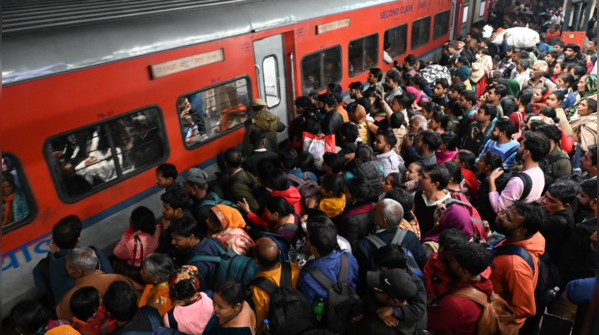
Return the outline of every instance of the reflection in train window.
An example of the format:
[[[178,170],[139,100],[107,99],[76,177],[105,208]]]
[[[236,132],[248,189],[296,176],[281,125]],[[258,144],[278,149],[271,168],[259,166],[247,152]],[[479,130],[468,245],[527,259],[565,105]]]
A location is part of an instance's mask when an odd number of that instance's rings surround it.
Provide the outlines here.
[[[265,96],[266,98],[267,107],[270,108],[274,107],[278,105],[280,101],[280,89],[279,84],[278,63],[277,59],[274,55],[266,57],[263,61],[264,81]]]
[[[403,25],[386,30],[384,36],[384,50],[388,53],[391,58],[395,58],[407,52],[407,44],[408,24],[403,24]]]
[[[251,101],[249,93],[251,89],[249,85],[249,80],[246,76],[234,80],[182,95],[177,102],[180,121],[185,145],[190,148],[196,147],[200,144],[241,127],[248,118],[250,109],[248,107]]]
[[[413,22],[412,24],[411,43],[411,50],[414,50],[420,47],[426,45],[430,41],[430,37],[431,17],[430,16],[423,18]]]
[[[165,143],[166,137],[161,112],[157,107],[152,106],[117,117],[110,120],[61,135],[53,137],[46,147],[46,155],[60,190],[66,201],[76,201],[101,189],[105,188],[109,182],[115,183],[156,165],[166,158],[167,147]]]
[[[433,40],[436,40],[445,36],[449,31],[450,16],[450,12],[448,9],[447,11],[436,14],[434,19]]]
[[[35,203],[24,172],[19,160],[13,155],[8,153],[2,152],[2,159],[2,232],[5,233],[26,223],[30,222],[33,218],[36,211]]]
[[[304,56],[301,62],[303,93],[306,95],[313,91],[322,91],[328,84],[340,82],[342,77],[342,70],[341,65],[342,61],[341,50],[341,46],[337,46],[326,49]]]
[[[377,65],[378,63],[378,45],[379,41],[378,34],[374,34],[350,42],[348,50],[348,72],[350,76],[354,76]]]

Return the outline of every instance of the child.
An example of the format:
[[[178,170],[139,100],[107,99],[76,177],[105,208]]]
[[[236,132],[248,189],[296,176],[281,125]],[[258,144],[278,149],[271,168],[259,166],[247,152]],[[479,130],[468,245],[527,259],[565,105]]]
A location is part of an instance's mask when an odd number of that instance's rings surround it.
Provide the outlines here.
[[[328,174],[322,178],[320,189],[323,198],[320,202],[317,208],[327,214],[328,217],[332,219],[341,215],[345,209],[346,199],[344,192],[344,182],[342,177],[334,175]],[[309,200],[309,208],[316,208],[316,200],[314,197]]]
[[[70,307],[74,315],[72,325],[72,327],[83,335],[104,335],[114,331],[117,327],[116,321],[111,322],[104,307],[100,305],[100,296],[98,290],[93,287],[82,287],[71,296],[70,303]]]

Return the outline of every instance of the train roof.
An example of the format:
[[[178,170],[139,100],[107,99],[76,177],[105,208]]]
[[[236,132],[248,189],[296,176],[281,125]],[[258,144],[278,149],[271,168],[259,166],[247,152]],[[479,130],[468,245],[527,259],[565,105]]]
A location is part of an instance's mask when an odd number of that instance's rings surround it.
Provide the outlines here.
[[[311,19],[397,1],[390,0],[172,0],[2,0],[2,86],[34,79],[186,46],[291,24]]]

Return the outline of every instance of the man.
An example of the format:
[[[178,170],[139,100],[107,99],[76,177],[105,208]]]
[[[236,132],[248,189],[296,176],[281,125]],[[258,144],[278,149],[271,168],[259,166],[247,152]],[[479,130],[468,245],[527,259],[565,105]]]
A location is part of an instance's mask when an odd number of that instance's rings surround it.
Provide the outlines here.
[[[49,243],[49,251],[45,259],[41,261],[33,270],[33,274],[35,285],[41,290],[49,293],[53,304],[58,304],[63,297],[75,284],[75,279],[69,276],[66,266],[66,257],[70,251],[76,248],[80,241],[80,237],[82,229],[82,221],[76,215],[70,215],[61,219],[58,223],[54,225],[52,232],[52,239]],[[113,269],[109,260],[101,250],[91,247],[100,262],[100,269],[105,273],[109,274],[114,273]]]
[[[291,148],[286,148],[278,152],[278,158],[282,168],[286,173],[294,176],[302,180],[305,180],[305,173],[299,168],[297,168],[298,158],[297,151]],[[315,174],[309,171],[308,175],[310,180],[317,182],[317,178]],[[297,187],[298,185],[289,179],[289,185]]]
[[[539,162],[549,153],[550,147],[546,137],[542,135],[530,132],[526,132],[522,141],[517,151],[516,157],[523,162],[522,173],[526,174],[530,177],[532,186],[528,196],[522,199],[524,188],[524,182],[519,178],[511,178],[508,182],[501,194],[497,192],[497,188],[495,183],[496,179],[505,172],[500,168],[492,172],[488,179],[490,192],[489,199],[492,207],[495,213],[500,214],[509,208],[518,201],[526,203],[530,203],[536,201],[541,197],[545,184],[545,180],[543,172],[539,167]]]
[[[497,120],[503,118],[504,112],[502,106],[500,102],[502,98],[506,97],[508,94],[508,88],[503,85],[493,85],[489,87],[486,97],[486,103],[492,105],[496,107],[498,111],[497,116],[496,115]]]
[[[570,43],[566,45],[563,52],[565,57],[563,64],[564,66],[569,65],[575,65],[578,61],[579,55],[581,51],[581,47],[578,44]]]
[[[590,56],[592,61],[596,61],[597,57],[597,40],[596,38],[594,39],[590,39],[586,46],[586,54]]]
[[[470,151],[476,155],[480,153],[481,149],[489,139],[491,135],[491,131],[494,127],[493,122],[498,114],[498,110],[495,106],[488,104],[484,104],[476,111],[475,118],[475,122],[471,123],[466,133],[462,139],[462,148]]]
[[[545,251],[545,240],[539,232],[543,226],[544,214],[542,208],[537,204],[518,203],[509,208],[496,228],[497,232],[505,236],[505,240],[498,243],[492,250],[495,268],[490,278],[492,282],[494,291],[506,301],[515,313],[517,326],[522,327],[526,319],[536,315],[535,292],[539,275],[538,259]],[[503,245],[512,245],[522,248],[524,253],[529,254],[535,267],[534,271],[525,259],[518,255],[507,254],[503,255],[500,252]]]
[[[397,139],[393,131],[394,130],[387,126],[381,126],[378,130],[373,145],[374,151],[378,153],[374,158],[383,166],[385,178],[391,173],[398,173],[404,169],[404,161],[393,149],[397,143]]]
[[[491,133],[491,138],[483,147],[477,160],[481,160],[484,154],[488,152],[494,152],[500,155],[506,167],[511,166],[515,159],[516,153],[520,144],[517,140],[511,138],[516,131],[514,124],[508,119],[498,119],[496,122]]]
[[[472,91],[472,86],[469,80],[469,75],[470,77],[471,72],[470,68],[464,65],[456,69],[455,72],[454,76],[452,78],[455,84],[456,83],[463,83],[465,86],[466,90]]]
[[[73,249],[66,256],[65,268],[71,278],[75,279],[75,284],[71,289],[67,291],[59,302],[56,308],[57,317],[62,320],[72,320],[73,314],[70,308],[70,304],[71,296],[80,288],[89,286],[94,287],[98,290],[101,299],[107,290],[109,285],[114,282],[119,281],[125,282],[140,293],[143,291],[143,287],[132,280],[123,276],[115,274],[106,274],[98,269],[98,258],[92,248],[82,247]]]
[[[455,82],[451,85],[449,93],[449,100],[457,102],[461,93],[466,90],[466,87],[464,83],[460,82]]]
[[[546,33],[546,40],[549,45],[554,45],[559,41],[561,37],[561,33],[560,32],[561,28],[560,24],[556,23],[550,26]]]
[[[410,135],[406,135],[403,144],[407,152],[407,158],[410,163],[415,162],[421,162],[426,165],[436,164],[437,161],[435,153],[441,144],[441,140],[437,134],[429,130],[423,130],[417,136],[415,146],[414,143],[414,136]]]
[[[544,135],[549,139],[550,147],[550,153],[541,161],[539,165],[545,176],[545,188],[549,187],[555,180],[561,177],[570,176],[572,173],[572,167],[568,156],[563,152],[558,144],[560,143],[562,136],[561,130],[559,129],[557,125],[551,125],[545,124],[533,130],[535,132]]]
[[[446,59],[447,65],[452,66],[452,65],[460,56],[460,55],[457,51],[455,46],[451,43],[447,43],[449,44],[444,45],[442,49],[442,53],[445,55]],[[440,65],[447,66],[441,63],[440,63]]]
[[[464,243],[452,249],[452,256],[448,257],[447,264],[453,280],[447,291],[438,302],[428,310],[428,325],[427,330],[440,335],[475,334],[478,322],[483,310],[483,306],[465,297],[455,294],[464,289],[473,288],[489,296],[493,293],[493,286],[490,277],[492,273],[491,263],[492,259],[491,252],[482,245],[475,243]]]
[[[193,202],[188,212],[192,214],[193,218],[198,224],[200,228],[200,233],[204,236],[207,232],[207,221],[211,205],[202,205],[202,202],[207,201],[219,201],[216,199],[222,199],[222,193],[220,189],[217,185],[213,185],[212,189],[209,189],[208,180],[208,174],[199,168],[190,168],[184,176],[178,178],[177,181],[183,184],[185,193]],[[179,216],[175,220],[180,218]]]
[[[231,105],[222,111],[221,124],[215,130],[219,132],[224,132],[230,128],[242,123],[247,120],[247,107],[242,103],[236,88],[232,86],[226,86],[226,94],[228,99]],[[264,102],[264,106],[266,105]]]
[[[369,71],[369,76],[368,74],[367,82],[369,83],[369,87],[365,90],[368,91],[372,91],[381,96],[384,96],[382,79],[383,73],[380,68],[371,68]]]
[[[509,47],[506,53],[506,56],[499,62],[498,67],[501,71],[503,75],[504,78],[510,78],[512,72],[516,66],[516,64],[513,58],[514,55],[520,53],[519,49],[515,47]]]
[[[241,152],[237,148],[233,147],[226,150],[224,154],[224,163],[226,171],[229,173],[229,178],[226,180],[225,185],[227,200],[237,203],[245,199],[248,203],[252,211],[258,210],[259,206],[256,200],[252,194],[252,188],[257,183],[253,175],[245,171],[242,167],[243,160]]]
[[[279,117],[274,115],[267,111],[267,105],[265,101],[261,99],[254,99],[252,103],[254,115],[245,123],[245,132],[242,151],[244,157],[250,154],[254,148],[253,143],[252,144],[249,137],[253,130],[261,130],[266,134],[265,147],[268,151],[274,152],[278,152],[278,144],[277,133],[285,131],[286,126],[280,121]]]
[[[108,313],[110,314],[110,318],[117,324],[117,328],[109,334],[121,335],[127,332],[146,332],[150,333],[155,330],[152,325],[147,313],[152,314],[159,322],[160,326],[164,326],[163,319],[157,309],[153,307],[146,306],[141,309],[137,307],[137,296],[135,291],[125,283],[121,282],[113,282],[108,288],[104,296],[102,303]]]
[[[471,123],[475,121],[477,97],[476,93],[470,90],[466,90],[461,93],[459,98],[458,103],[460,107],[463,111],[463,117],[460,123],[460,132],[459,136],[462,137],[465,135]]]
[[[440,106],[446,106],[449,101],[447,97],[447,91],[449,87],[449,83],[446,79],[440,78],[435,81],[435,86],[433,92],[432,102],[433,102]]]
[[[280,250],[277,244],[270,237],[262,237],[256,241],[254,252],[254,258],[260,269],[254,278],[264,278],[279,287],[281,284],[281,280],[283,275],[283,267],[288,265],[290,273],[292,287],[297,290],[297,285],[301,268],[293,263],[287,263],[283,265],[279,262]],[[263,333],[264,320],[269,318],[270,306],[270,296],[261,288],[252,284],[249,288],[253,291],[252,298],[255,307],[257,323],[259,333]]]
[[[309,97],[305,96],[301,96],[296,99],[294,103],[296,114],[297,115],[292,121],[289,126],[289,141],[294,142],[296,139],[296,137],[301,137],[302,133],[302,126],[304,119],[303,112],[313,107],[312,101]]]
[[[224,249],[220,242],[209,237],[205,237],[200,233],[198,224],[192,219],[184,217],[173,222],[171,230],[172,243],[180,253],[180,255],[175,262],[177,266],[190,265],[197,267],[200,280],[200,291],[205,292],[213,291],[215,287],[214,281],[218,263],[193,259],[197,256],[220,256],[219,252],[215,245],[217,245]]]
[[[553,71],[553,70],[556,65],[558,61],[559,53],[556,51],[549,51],[551,52],[547,52],[544,58],[548,65],[548,71],[546,75],[546,76],[550,77],[550,78],[554,76]]]
[[[351,99],[356,100],[360,98],[362,98],[362,92],[364,89],[362,82],[358,81],[356,82],[352,82],[349,86],[349,94]]]
[[[159,245],[155,252],[158,253],[164,253],[169,254],[170,257],[174,259],[176,257],[177,251],[172,245],[171,230],[171,225],[173,221],[184,217],[193,218],[193,215],[186,209],[189,204],[189,199],[184,190],[185,189],[177,188],[166,191],[161,197],[161,200],[163,204],[162,212],[163,216],[157,221],[161,224],[162,230],[159,239]]]
[[[529,84],[527,83],[530,81],[531,75],[530,64],[530,60],[528,59],[520,59],[516,67],[517,74],[516,75],[513,79],[517,81],[520,85],[521,89],[522,88]]]
[[[401,75],[396,71],[392,70],[387,72],[385,79],[385,86],[384,84],[386,94],[385,95],[385,100],[390,106],[395,96],[402,95],[403,92],[400,86],[401,82]]]
[[[589,145],[586,154],[580,158],[580,166],[581,170],[585,172],[585,179],[597,179],[597,145]]]
[[[491,56],[492,57],[496,55],[499,55],[500,53],[499,47],[495,44],[489,39],[488,38],[484,38],[479,41],[478,45],[478,49],[481,50],[485,48],[487,48],[488,49]],[[505,42],[505,38],[504,36],[504,40]],[[507,47],[507,42],[506,45]]]
[[[404,63],[404,75],[409,75],[413,77],[415,77],[417,73],[415,69],[414,68],[416,64],[418,61],[415,55],[411,54],[407,56],[406,57]]]
[[[321,131],[326,135],[335,134],[336,142],[341,141],[341,137],[340,133],[341,127],[344,122],[342,115],[334,109],[335,105],[335,97],[331,94],[327,93],[319,96],[319,101],[323,104],[323,109],[326,113],[322,122]]]
[[[343,106],[344,101],[343,98],[342,94],[338,93],[333,93],[333,94],[335,101],[335,110],[342,116],[343,120],[344,123],[349,121],[349,119],[347,111]]]
[[[544,77],[544,74],[546,74],[548,69],[548,64],[544,61],[536,61],[532,67],[530,74],[530,80],[528,80],[526,84],[522,86],[522,90],[532,90],[540,88],[546,87],[551,91],[556,89],[558,86],[549,79]]]
[[[562,41],[560,41],[555,44],[554,45],[554,51],[558,52],[559,56],[558,55],[558,60],[565,60],[564,50],[565,48],[565,43]]]
[[[337,238],[335,230],[327,224],[312,220],[308,225],[306,240],[306,249],[316,257],[308,262],[302,268],[297,285],[299,291],[303,293],[312,306],[319,298],[323,298],[326,302],[328,299],[328,290],[319,284],[310,272],[314,269],[323,273],[327,278],[336,283],[340,272],[342,258],[347,258],[349,265],[347,283],[353,290],[357,290],[358,264],[354,256],[344,250],[340,251],[336,250],[337,244]]]
[[[422,99],[426,99],[430,100],[430,97],[423,91],[428,87],[428,83],[426,79],[421,76],[418,75],[412,79],[412,84],[411,86],[415,88],[419,91],[421,95],[421,101],[423,100]]]
[[[259,161],[263,159],[273,158],[277,158],[277,153],[270,151],[266,148],[266,136],[265,132],[260,129],[253,129],[249,136],[249,141],[252,145],[253,149],[250,154],[246,156],[244,160],[243,165],[244,170],[254,175],[258,174],[257,173],[257,166]]]
[[[546,241],[545,249],[554,264],[559,266],[561,261],[562,251],[569,239],[574,228],[575,222],[571,206],[571,204],[576,198],[579,192],[580,186],[571,181],[561,181],[555,183],[549,187],[544,195],[540,200],[541,205],[546,215],[543,227],[540,231]]]
[[[165,163],[160,165],[156,169],[156,185],[161,188],[167,190],[174,186],[179,187],[181,186],[176,181],[178,174],[178,172],[175,165],[169,163]]]

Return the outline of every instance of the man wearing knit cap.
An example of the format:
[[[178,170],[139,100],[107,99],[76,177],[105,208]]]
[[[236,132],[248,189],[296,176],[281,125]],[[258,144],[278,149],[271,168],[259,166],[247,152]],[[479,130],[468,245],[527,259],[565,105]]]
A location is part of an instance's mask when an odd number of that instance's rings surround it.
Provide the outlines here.
[[[572,43],[568,43],[564,49],[564,54],[565,58],[563,64],[563,65],[567,65],[576,63],[578,60],[578,55],[579,55],[581,51],[581,47],[579,45]]]
[[[455,73],[452,79],[453,79],[454,84],[456,82],[461,82],[465,84],[467,90],[472,90],[472,86],[468,78],[470,77],[471,71],[469,67],[465,66],[462,66],[455,70]]]

